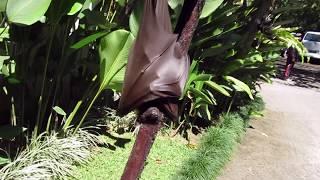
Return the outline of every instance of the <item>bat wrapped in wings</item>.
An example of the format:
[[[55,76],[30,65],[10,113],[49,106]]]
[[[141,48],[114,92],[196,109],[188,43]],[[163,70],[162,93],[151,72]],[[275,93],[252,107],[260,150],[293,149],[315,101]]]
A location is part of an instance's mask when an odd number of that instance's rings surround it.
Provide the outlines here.
[[[183,90],[188,74],[190,62],[187,54],[183,54],[177,41],[178,35],[173,33],[168,8],[168,2],[165,0],[145,0],[144,11],[143,17],[140,23],[140,28],[135,42],[130,52],[126,71],[122,93],[119,106],[119,111],[121,114],[125,114],[132,110],[136,109],[140,110],[146,107],[157,104],[158,108],[162,110],[168,116],[175,119],[177,115],[177,101]]]

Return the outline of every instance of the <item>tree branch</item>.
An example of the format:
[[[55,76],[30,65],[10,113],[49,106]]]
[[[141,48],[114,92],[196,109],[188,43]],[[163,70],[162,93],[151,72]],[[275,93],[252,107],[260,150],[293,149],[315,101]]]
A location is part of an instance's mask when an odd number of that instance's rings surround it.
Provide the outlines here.
[[[185,0],[184,3],[177,25],[174,32],[180,35],[178,41],[180,45],[182,51],[185,55],[187,53],[194,33],[197,27],[199,19],[200,16],[204,5],[204,0]]]

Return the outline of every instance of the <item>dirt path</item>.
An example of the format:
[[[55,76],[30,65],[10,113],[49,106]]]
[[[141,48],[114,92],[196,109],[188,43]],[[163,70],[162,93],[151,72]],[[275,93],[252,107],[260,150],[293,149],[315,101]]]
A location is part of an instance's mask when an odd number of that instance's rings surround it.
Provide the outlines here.
[[[261,92],[266,104],[266,111],[264,117],[258,120],[253,120],[250,124],[254,127],[248,130],[245,136],[234,155],[231,162],[227,165],[223,173],[217,180],[305,180],[320,180],[320,94],[318,82],[310,82],[306,74],[306,82],[299,85],[296,80],[301,79],[295,74],[292,82],[285,82],[281,80],[276,80],[272,85],[264,84]],[[313,80],[319,77],[311,76]],[[308,88],[303,87],[309,83]]]

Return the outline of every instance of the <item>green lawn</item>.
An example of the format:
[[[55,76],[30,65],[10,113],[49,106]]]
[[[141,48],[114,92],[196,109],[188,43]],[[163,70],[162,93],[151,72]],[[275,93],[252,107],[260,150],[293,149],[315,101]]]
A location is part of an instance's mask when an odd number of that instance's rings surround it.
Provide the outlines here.
[[[152,148],[145,167],[141,179],[146,180],[153,180],[184,179],[200,180],[213,179],[217,177],[225,164],[229,160],[236,145],[244,131],[244,120],[237,114],[231,114],[220,117],[223,121],[221,125],[217,127],[213,127],[209,128],[202,138],[199,147],[193,149],[186,145],[186,141],[179,137],[171,138],[167,136],[158,136]],[[111,150],[107,148],[99,148],[100,152],[96,153],[91,161],[86,166],[78,167],[77,172],[76,179],[84,180],[101,179],[116,180],[120,179],[123,170],[133,144],[134,138],[127,133],[123,138],[130,139],[131,141],[124,145],[123,148],[115,146],[116,150]],[[109,138],[105,137],[106,141],[111,144],[116,144],[115,141]]]
[[[237,112],[226,114],[220,116],[219,125],[208,128],[202,137],[199,144],[196,148],[192,149],[187,146],[185,140],[179,137],[171,138],[167,136],[158,135],[147,161],[147,164],[143,172],[141,179],[148,180],[166,180],[170,179],[193,180],[201,180],[214,179],[219,175],[225,164],[229,161],[236,146],[244,133],[250,118],[260,113],[265,108],[262,99],[257,98],[246,106],[241,107]],[[95,154],[92,160],[86,165],[76,169],[77,174],[75,178],[81,180],[105,179],[112,180],[116,180],[120,179],[123,170],[133,144],[134,138],[129,134],[125,134],[122,140],[131,141],[121,147],[116,146],[116,141],[109,137],[104,136],[105,140],[115,149],[113,150],[106,148],[98,148],[99,152]]]
[[[156,140],[153,146],[150,154],[148,158],[147,164],[143,172],[141,179],[150,180],[154,179],[161,180],[167,180],[172,178],[182,166],[182,162],[183,163],[191,156],[195,153],[195,150],[190,148],[186,145],[185,141],[178,137],[174,138],[159,135]],[[117,148],[115,150],[111,150],[107,148],[98,148],[98,150],[88,164],[85,165],[76,169],[76,174],[75,178],[81,180],[97,180],[102,179],[115,180],[119,180],[132,147],[134,138],[129,134],[120,137],[131,139],[129,143],[125,144],[124,148],[113,146]],[[104,137],[107,142],[113,145],[116,141],[106,137]]]

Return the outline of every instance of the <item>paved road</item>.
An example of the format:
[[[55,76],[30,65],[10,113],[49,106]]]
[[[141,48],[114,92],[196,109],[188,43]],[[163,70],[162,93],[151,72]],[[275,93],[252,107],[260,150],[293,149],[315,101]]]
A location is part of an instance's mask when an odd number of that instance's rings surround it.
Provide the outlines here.
[[[262,85],[262,95],[266,103],[266,111],[263,118],[251,122],[253,128],[248,130],[246,134],[234,155],[232,161],[225,167],[224,171],[218,180],[320,180],[320,101],[319,78],[320,66],[304,64],[305,65],[298,65],[299,70],[294,73],[305,71],[304,74],[295,74],[291,81],[287,82],[277,79],[272,85],[266,84]],[[307,71],[312,66],[313,70]]]

